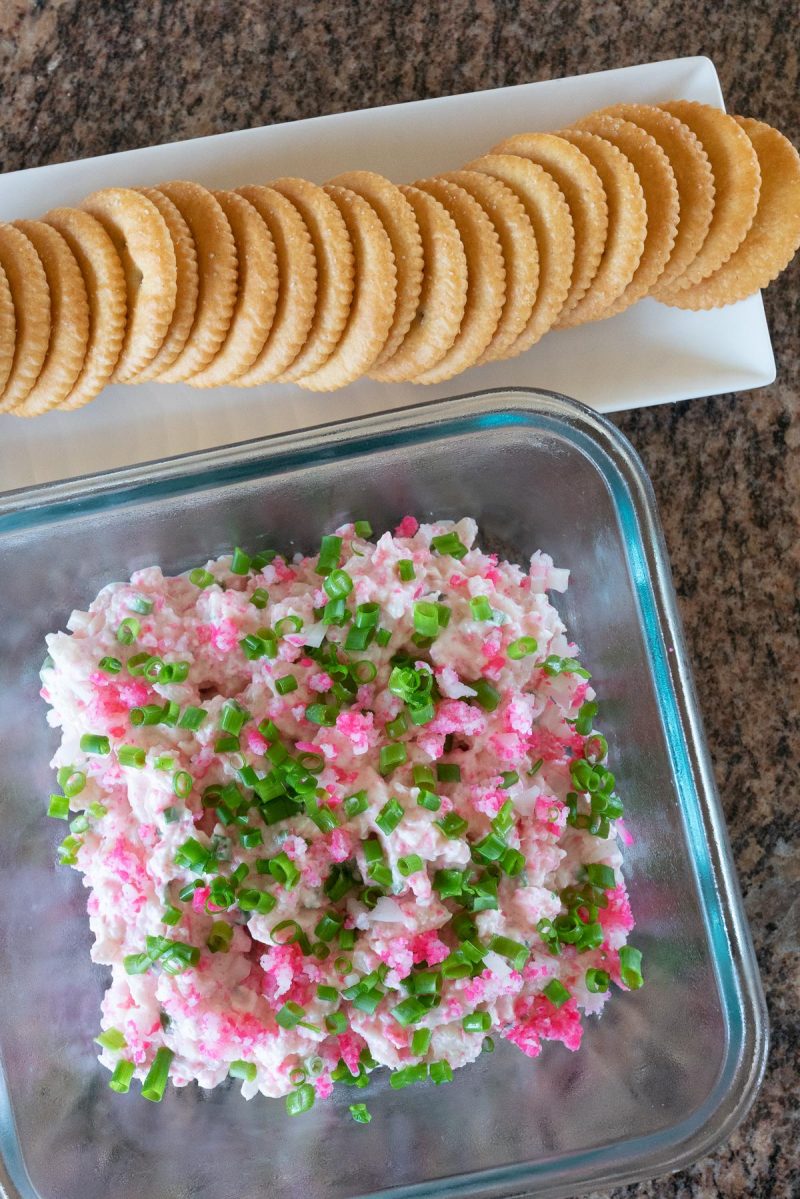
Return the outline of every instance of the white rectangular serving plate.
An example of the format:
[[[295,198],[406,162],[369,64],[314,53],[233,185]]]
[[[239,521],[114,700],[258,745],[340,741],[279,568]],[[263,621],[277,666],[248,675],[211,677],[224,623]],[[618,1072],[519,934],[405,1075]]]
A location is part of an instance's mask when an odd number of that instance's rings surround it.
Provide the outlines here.
[[[32,421],[0,416],[0,491],[85,474],[474,390],[526,386],[562,392],[604,412],[760,387],[775,380],[775,365],[761,297],[757,295],[730,307],[700,314],[671,308],[648,299],[610,320],[550,334],[528,352],[511,361],[488,364],[433,387],[360,381],[333,393],[317,395],[290,384],[241,389],[195,390],[186,385],[109,386],[96,401],[76,413],[51,413]],[[346,169],[373,169],[401,183],[459,167],[515,131],[559,129],[595,108],[618,102],[656,103],[672,98],[686,98],[724,107],[717,72],[708,58],[690,57],[573,77],[340,114],[219,135],[16,172],[0,177],[0,220],[37,217],[56,205],[74,205],[94,189],[107,186],[153,185],[171,178],[190,178],[216,188],[263,182],[290,173],[321,182]]]

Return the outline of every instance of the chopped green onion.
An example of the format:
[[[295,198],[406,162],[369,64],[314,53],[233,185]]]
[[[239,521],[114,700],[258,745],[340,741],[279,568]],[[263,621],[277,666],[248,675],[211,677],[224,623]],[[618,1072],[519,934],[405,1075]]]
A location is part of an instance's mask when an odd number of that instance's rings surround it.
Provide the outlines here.
[[[110,742],[108,736],[88,733],[83,735],[80,740],[80,749],[87,754],[104,756],[110,754]]]
[[[616,884],[614,870],[609,866],[598,863],[593,863],[586,866],[586,874],[589,881],[592,885],[603,890],[609,890],[614,888]]]
[[[407,877],[422,870],[424,867],[423,859],[415,853],[399,858],[397,864],[398,870],[402,877]]]
[[[175,861],[178,866],[191,870],[195,873],[203,873],[208,863],[209,857],[209,850],[194,838],[190,837],[178,849],[175,854]]]
[[[215,581],[214,577],[210,572],[203,568],[196,568],[189,572],[189,581],[194,585],[201,589],[205,589]]]
[[[439,614],[436,604],[428,601],[415,601],[413,608],[413,622],[415,631],[423,637],[433,638],[437,636],[439,631]]]
[[[469,685],[476,691],[475,701],[486,711],[493,711],[498,707],[501,697],[499,692],[487,679],[480,678]]]
[[[530,952],[525,945],[504,936],[494,935],[490,939],[488,948],[508,960],[516,971],[521,972],[526,964],[530,956]]]
[[[131,656],[126,663],[126,667],[129,674],[134,677],[138,677],[144,674],[145,669],[151,660],[152,656],[149,652],[144,651]]]
[[[207,946],[212,953],[220,952],[225,953],[229,952],[233,934],[233,927],[225,921],[213,921],[207,940]]]
[[[365,520],[358,520],[354,522],[354,534],[360,538],[367,539],[372,536],[373,530],[369,521]]]
[[[140,633],[141,629],[140,622],[133,617],[127,617],[121,621],[116,631],[116,639],[121,644],[129,645],[133,644]]]
[[[386,734],[393,739],[399,739],[408,730],[408,723],[405,713],[401,712],[398,716],[386,724]]]
[[[120,659],[106,656],[100,659],[98,664],[98,668],[105,673],[115,675],[120,673],[122,666]]]
[[[510,847],[505,850],[500,860],[501,868],[506,875],[510,877],[516,877],[522,872],[525,866],[525,856],[518,850]]]
[[[515,813],[513,804],[510,800],[506,800],[501,807],[491,822],[492,830],[502,837],[505,837],[514,825]]]
[[[248,849],[257,847],[263,843],[263,834],[261,829],[248,826],[240,831],[240,841],[243,847]]]
[[[132,1061],[120,1060],[116,1065],[110,1080],[108,1084],[109,1088],[118,1093],[128,1093],[135,1070],[135,1066]]]
[[[444,782],[461,782],[461,769],[459,765],[455,763],[440,763],[436,764],[436,775],[437,781]]]
[[[373,629],[378,625],[380,617],[380,608],[378,604],[373,602],[366,602],[358,605],[356,609],[354,621],[356,627]]]
[[[610,986],[610,977],[608,973],[601,969],[591,968],[586,972],[585,979],[585,983],[588,991],[594,994],[606,992]]]
[[[297,690],[298,684],[296,677],[290,674],[282,677],[275,680],[275,687],[278,694],[282,696],[286,695]]]
[[[379,772],[384,776],[390,773],[395,769],[407,761],[408,753],[405,744],[395,743],[381,747],[379,755]]]
[[[93,800],[88,806],[86,810],[94,819],[99,819],[106,815],[108,810],[106,806]]]
[[[543,989],[544,994],[556,1008],[562,1007],[571,997],[568,989],[557,979],[553,977]]]
[[[376,642],[379,646],[384,647],[388,645],[391,640],[392,635],[390,630],[385,628],[378,628],[375,637]]]
[[[277,620],[275,627],[275,633],[280,637],[287,636],[290,629],[294,632],[299,632],[303,627],[303,619],[296,615],[291,613]]]
[[[80,834],[86,832],[89,827],[89,822],[86,816],[82,812],[69,823],[71,833],[76,834]]]
[[[182,918],[182,914],[180,910],[172,905],[168,904],[165,908],[162,914],[162,923],[170,927],[178,924]]]
[[[346,1031],[348,1026],[347,1018],[344,1012],[340,1011],[335,1011],[325,1017],[325,1025],[328,1031],[335,1034],[340,1034]]]
[[[641,970],[642,955],[641,951],[627,944],[619,950],[620,977],[623,984],[631,990],[639,989],[644,982]]]
[[[347,597],[353,591],[353,581],[350,575],[346,571],[339,569],[334,569],[328,574],[323,583],[323,588],[328,597],[333,600]]]
[[[47,811],[48,816],[58,819],[65,820],[69,819],[69,802],[68,797],[56,794],[51,794]]]
[[[452,556],[458,560],[462,559],[468,552],[467,548],[460,540],[457,534],[452,532],[432,537],[431,542],[431,548],[440,554]]]
[[[315,928],[314,933],[318,938],[324,942],[328,942],[332,940],[340,930],[343,924],[344,917],[340,915],[331,913],[326,913],[318,923]]]
[[[178,798],[185,799],[190,795],[193,787],[193,780],[191,775],[185,771],[177,771],[173,776],[173,792]]]
[[[142,615],[146,615],[151,613],[153,608],[153,601],[141,595],[135,595],[130,598],[127,605],[128,609]]]
[[[508,789],[516,784],[519,780],[519,775],[517,771],[505,771],[501,773],[502,782],[500,786],[504,789]]]
[[[406,1027],[419,1021],[426,1013],[426,1008],[413,994],[391,1009],[391,1015],[401,1026]]]
[[[313,1085],[305,1083],[286,1096],[285,1103],[287,1114],[291,1116],[296,1116],[304,1113],[308,1111],[313,1107],[315,1098],[315,1091]]]
[[[160,705],[153,704],[149,704],[142,707],[134,707],[130,709],[129,714],[130,721],[132,726],[137,727],[143,725],[147,725],[151,726],[160,723],[163,709]]]
[[[493,1053],[495,1049],[495,1043],[493,1037],[488,1036],[483,1039],[481,1050],[482,1053]]]
[[[272,562],[278,556],[275,550],[270,549],[260,552],[253,556],[252,561],[252,569],[256,571],[261,571],[264,567]]]
[[[536,652],[538,645],[536,639],[530,636],[523,636],[511,642],[507,648],[507,654],[510,659],[515,660],[519,660]]]
[[[237,897],[237,903],[241,911],[255,911],[261,914],[268,914],[277,904],[277,899],[268,892],[262,891],[256,888],[241,889]]]
[[[229,1076],[246,1081],[254,1081],[257,1075],[257,1064],[238,1059],[231,1062],[229,1066]]]
[[[464,887],[464,877],[461,870],[450,868],[437,870],[434,875],[433,885],[442,899],[460,896]]]
[[[466,1032],[473,1033],[487,1033],[491,1026],[491,1017],[489,1013],[484,1011],[478,1011],[469,1013],[462,1018],[462,1026]]]
[[[139,769],[144,768],[146,761],[146,753],[143,748],[133,745],[124,745],[119,747],[117,753],[118,761],[121,766],[133,767]]]
[[[416,1056],[424,1056],[429,1050],[432,1034],[432,1030],[427,1028],[417,1029],[413,1034],[411,1049],[412,1053]]]
[[[397,572],[401,581],[406,582],[413,580],[416,576],[414,564],[411,559],[402,559],[397,562]]]
[[[470,607],[472,614],[474,620],[483,622],[492,620],[493,610],[485,594],[473,597],[470,601]]]
[[[431,1063],[430,1068],[430,1077],[436,1086],[452,1081],[453,1075],[452,1066],[445,1060]]]
[[[188,729],[193,731],[199,728],[207,716],[206,710],[200,707],[195,707],[190,705],[185,708],[178,722],[178,727]]]
[[[544,760],[540,758],[533,763],[531,767],[527,772],[528,777],[532,777],[536,775],[544,764]]]
[[[420,788],[417,799],[417,805],[433,812],[440,810],[441,805],[441,800],[436,794],[431,792],[424,788]]]
[[[394,1089],[402,1089],[408,1086],[425,1080],[428,1075],[428,1067],[426,1063],[420,1063],[417,1065],[407,1066],[401,1069],[393,1071],[390,1076],[390,1086]]]
[[[370,626],[365,626],[361,627],[353,626],[348,632],[345,642],[344,647],[347,652],[363,652],[370,644],[374,635],[374,629]]]
[[[297,884],[301,877],[300,872],[285,852],[281,852],[269,861],[269,873],[288,890],[292,890]]]
[[[234,700],[228,700],[223,705],[220,715],[220,727],[222,731],[237,736],[250,718],[249,713],[245,710]]]
[[[356,1103],[349,1105],[349,1111],[354,1121],[361,1124],[367,1124],[371,1121],[372,1117],[365,1103]]]
[[[305,710],[305,716],[308,721],[317,725],[331,727],[335,726],[338,714],[338,710],[335,706],[316,703],[307,706]]]
[[[449,812],[441,819],[434,823],[441,829],[445,836],[451,839],[458,839],[465,833],[468,827],[468,822],[464,819],[454,812]]]
[[[335,535],[327,535],[322,538],[316,569],[316,574],[327,575],[339,566],[342,543],[342,538]]]
[[[253,605],[256,609],[262,610],[266,608],[269,602],[269,592],[265,589],[260,587],[255,589],[249,599],[249,603]]]
[[[152,959],[148,953],[139,953],[124,956],[123,961],[123,966],[127,975],[133,975],[146,973],[152,964]]]
[[[496,861],[501,859],[506,847],[503,837],[495,832],[491,832],[485,837],[474,845],[473,850],[473,856],[479,860],[490,861]]]
[[[317,986],[316,993],[319,999],[326,1002],[336,1002],[339,998],[339,993],[336,988],[325,984],[321,984]]]
[[[562,658],[556,655],[549,655],[541,665],[543,672],[549,676],[559,675],[563,673],[570,673],[588,679],[591,677],[590,673],[582,667],[580,663],[577,659],[570,657],[566,657]]]
[[[114,1051],[118,1051],[127,1047],[127,1042],[123,1034],[115,1028],[110,1029],[102,1032],[93,1040],[104,1048]]]
[[[76,770],[71,766],[59,768],[57,775],[58,782],[67,797],[72,798],[81,792],[84,788],[86,784],[86,774],[82,771]]]
[[[173,1051],[165,1047],[161,1047],[157,1052],[154,1060],[143,1082],[141,1094],[146,1099],[158,1103],[163,1097],[169,1072],[170,1065],[174,1055]]]
[[[367,810],[369,803],[367,792],[363,790],[348,797],[344,800],[343,806],[345,813],[349,819],[351,819]]]
[[[352,675],[360,685],[368,684],[374,680],[377,675],[377,668],[374,663],[365,659],[357,661],[352,664],[351,671]]]
[[[230,568],[231,572],[238,575],[245,575],[251,570],[251,557],[238,546],[234,548]]]
[[[375,820],[377,826],[387,837],[396,828],[403,818],[404,814],[404,810],[395,797],[391,797],[380,811]]]
[[[286,1001],[276,1014],[276,1020],[279,1025],[286,1030],[290,1030],[294,1028],[304,1020],[306,1016],[305,1010],[298,1004],[292,1001]]]

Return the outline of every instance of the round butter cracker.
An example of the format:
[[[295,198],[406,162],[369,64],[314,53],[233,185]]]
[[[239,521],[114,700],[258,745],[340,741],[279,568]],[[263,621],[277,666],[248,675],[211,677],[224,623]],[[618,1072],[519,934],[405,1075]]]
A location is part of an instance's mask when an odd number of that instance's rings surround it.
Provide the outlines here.
[[[597,272],[582,300],[558,324],[558,328],[567,328],[604,317],[622,297],[633,279],[643,254],[647,229],[647,211],[642,187],[632,163],[616,146],[597,135],[580,130],[568,129],[558,134],[582,151],[592,163],[601,179],[608,203],[608,228],[606,242]]]
[[[51,326],[49,289],[44,268],[32,243],[24,233],[13,225],[0,224],[0,263],[7,280],[14,309],[16,331],[12,364],[0,400],[0,412],[12,412],[24,402],[40,374],[47,353]]]
[[[765,287],[788,265],[800,245],[800,157],[797,150],[779,131],[764,123],[750,118],[734,117],[750,140],[759,161],[761,183],[757,210],[751,226],[740,245],[720,268],[701,282],[677,293],[670,302],[679,307],[697,310],[717,307],[737,302]]]
[[[490,154],[474,161],[469,168],[502,182],[515,194],[523,206],[534,232],[538,255],[538,283],[532,310],[524,328],[515,341],[504,352],[505,359],[515,356],[530,348],[553,327],[563,312],[574,279],[575,237],[571,213],[563,192],[549,173],[537,163],[515,154]]]
[[[414,383],[429,384],[444,381],[476,364],[492,341],[500,320],[505,301],[505,268],[503,255],[496,229],[479,202],[464,188],[438,177],[416,182],[414,186],[436,198],[447,210],[454,221],[459,232],[467,259],[467,294],[464,312],[458,334],[444,357],[431,368],[414,376]]]
[[[154,188],[139,189],[156,207],[164,220],[172,240],[176,263],[176,296],[174,309],[170,323],[161,346],[152,360],[128,382],[138,382],[154,379],[173,364],[187,342],[195,318],[199,289],[199,273],[195,243],[187,223],[175,205],[161,192]]]
[[[89,334],[87,348],[82,368],[70,392],[58,406],[62,410],[73,410],[94,399],[111,378],[125,335],[127,303],[126,279],[121,260],[111,238],[99,221],[87,212],[77,209],[61,208],[50,211],[43,219],[64,237],[77,261],[85,284],[89,310]]]
[[[680,99],[659,106],[687,125],[696,135],[707,155],[713,175],[715,192],[712,217],[706,237],[695,259],[671,289],[658,288],[658,298],[669,304],[679,291],[709,276],[727,261],[743,240],[753,221],[757,209],[760,184],[760,170],[757,157],[749,138],[733,117],[712,106]]]
[[[396,298],[394,315],[386,342],[373,365],[377,367],[392,357],[407,333],[417,310],[423,277],[423,258],[422,241],[414,209],[398,187],[383,176],[367,171],[351,171],[337,176],[330,181],[331,185],[347,188],[367,201],[378,215],[389,237],[394,256],[396,272]]]
[[[171,364],[157,376],[159,382],[183,382],[202,371],[215,357],[227,335],[236,301],[238,272],[236,247],[230,224],[221,206],[210,190],[196,183],[180,180],[161,184],[157,189],[175,205],[188,225],[196,247],[198,272],[198,298],[191,330],[183,348]]]
[[[80,206],[99,221],[112,240],[123,265],[127,290],[127,325],[124,339],[111,381],[124,382],[132,378],[154,358],[165,338],[175,307],[177,276],[175,250],[165,221],[152,201],[136,190],[125,188],[108,188],[91,193]]]
[[[311,237],[316,259],[316,302],[313,320],[305,343],[295,359],[279,378],[282,383],[296,381],[318,370],[332,354],[342,335],[348,318],[354,287],[354,252],[345,221],[336,203],[318,186],[301,178],[285,177],[271,182],[269,186],[294,204],[304,221]]]
[[[599,114],[592,114],[576,123],[575,127],[596,134],[617,147],[629,159],[637,174],[644,194],[647,222],[644,246],[640,260],[628,285],[619,298],[603,313],[604,317],[614,315],[649,294],[662,275],[673,251],[679,218],[679,199],[677,183],[668,157],[655,140],[639,126],[623,119]]]
[[[353,299],[347,321],[338,344],[324,364],[311,374],[298,380],[301,387],[316,391],[331,390],[352,382],[372,366],[385,344],[391,328],[396,306],[396,269],[391,240],[381,220],[371,205],[359,195],[346,188],[329,184],[324,187],[325,192],[337,205],[345,222],[353,248],[355,268]]]
[[[506,184],[488,174],[475,170],[459,170],[438,177],[464,189],[481,205],[495,228],[503,256],[505,275],[505,299],[498,323],[489,343],[476,365],[506,357],[529,323],[536,300],[539,281],[539,259],[538,244],[532,223],[521,201]]]
[[[307,339],[314,316],[317,285],[316,259],[308,228],[296,207],[282,195],[267,186],[254,185],[239,188],[237,192],[250,202],[265,222],[271,234],[275,250],[278,275],[278,292],[274,317],[266,342],[249,369],[233,381],[236,386],[257,386],[277,379],[294,361]]]
[[[62,404],[72,390],[85,361],[89,338],[89,303],[84,279],[77,261],[65,238],[53,227],[43,222],[31,220],[13,222],[33,244],[45,271],[51,302],[51,329],[47,353],[40,373],[32,389],[15,410],[16,415],[26,417],[39,415]]]
[[[570,287],[556,326],[560,327],[584,295],[597,272],[606,243],[608,228],[608,207],[604,187],[599,175],[592,163],[578,147],[552,133],[530,132],[513,136],[493,147],[491,155],[517,155],[536,163],[551,176],[562,192],[569,208],[574,233],[574,255]]]
[[[592,115],[617,117],[635,124],[653,137],[668,157],[678,190],[679,212],[674,246],[663,272],[650,293],[658,299],[660,290],[669,290],[691,266],[703,245],[711,222],[714,206],[714,180],[707,154],[691,129],[676,117],[656,106],[640,104],[620,104],[603,109]],[[583,122],[578,122],[576,127],[582,127]]]
[[[237,299],[227,336],[217,354],[203,371],[188,380],[194,387],[209,387],[229,384],[251,367],[266,343],[274,319],[278,294],[278,270],[274,243],[267,225],[257,210],[247,199],[235,192],[215,191],[215,196],[229,221],[235,240],[239,267]]]
[[[369,372],[369,377],[381,382],[407,381],[432,368],[443,359],[458,335],[467,302],[467,258],[458,228],[446,208],[432,195],[415,187],[401,186],[401,191],[413,208],[421,234],[424,260],[423,279],[417,310],[407,333],[392,357]]]

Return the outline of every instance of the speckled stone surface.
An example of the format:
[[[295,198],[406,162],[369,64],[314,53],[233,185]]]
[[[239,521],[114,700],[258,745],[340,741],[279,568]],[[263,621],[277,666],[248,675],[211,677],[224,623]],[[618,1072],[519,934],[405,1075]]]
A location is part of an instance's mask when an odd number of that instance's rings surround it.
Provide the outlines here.
[[[777,124],[796,144],[800,143],[800,42],[794,5],[756,0],[662,0],[625,4],[613,0],[393,2],[389,0],[342,0],[316,4],[293,0],[119,0],[5,0],[0,9],[0,169],[7,170],[336,111],[500,86],[687,54],[708,54],[716,63],[730,108]],[[614,419],[641,452],[656,488],[707,732],[769,1005],[773,1041],[765,1084],[749,1116],[727,1145],[680,1174],[612,1192],[615,1199],[759,1199],[789,1199],[800,1194],[800,1080],[798,1073],[800,974],[800,637],[800,261],[796,261],[765,298],[778,364],[778,383],[757,393],[726,396],[623,414]]]

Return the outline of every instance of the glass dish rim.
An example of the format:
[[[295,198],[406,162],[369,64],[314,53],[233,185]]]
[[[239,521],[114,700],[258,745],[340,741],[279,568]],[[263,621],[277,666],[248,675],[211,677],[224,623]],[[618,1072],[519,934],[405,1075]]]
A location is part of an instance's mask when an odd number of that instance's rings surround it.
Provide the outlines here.
[[[537,1196],[574,1195],[576,1187],[621,1185],[683,1167],[714,1148],[729,1136],[753,1102],[765,1069],[768,1046],[766,1006],[742,905],[686,652],[652,485],[633,446],[608,419],[578,402],[554,392],[524,387],[475,392],[278,434],[73,479],[0,493],[0,536],[62,517],[81,515],[149,497],[156,499],[191,491],[194,487],[245,481],[268,469],[271,473],[345,454],[375,453],[410,440],[439,439],[473,429],[528,423],[566,435],[599,471],[610,491],[622,532],[667,743],[674,782],[691,843],[705,852],[692,863],[728,1029],[723,1066],[705,1102],[684,1120],[658,1132],[585,1150],[565,1158],[520,1163],[367,1193],[362,1199],[426,1199],[434,1186],[438,1196],[513,1193],[518,1197],[535,1187]],[[18,1171],[20,1149],[4,1081],[0,1077],[0,1125],[6,1126],[7,1157]],[[0,1157],[0,1193],[15,1199],[20,1196]]]

